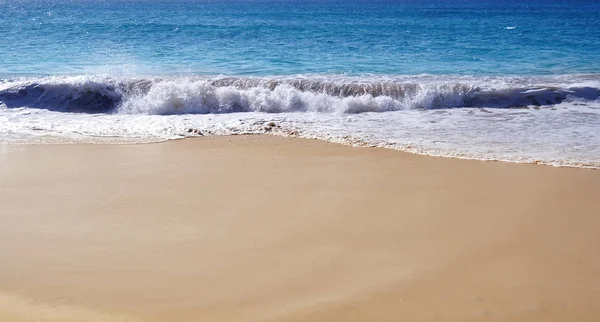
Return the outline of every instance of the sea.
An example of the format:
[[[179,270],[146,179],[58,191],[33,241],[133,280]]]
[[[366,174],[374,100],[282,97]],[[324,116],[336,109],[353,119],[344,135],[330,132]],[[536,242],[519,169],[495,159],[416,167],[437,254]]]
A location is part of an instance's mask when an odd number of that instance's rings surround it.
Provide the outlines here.
[[[381,147],[435,156],[593,168],[600,168],[600,0],[173,0],[0,0],[0,144],[67,144],[71,143],[142,144],[209,135],[268,134],[326,140],[356,146]]]

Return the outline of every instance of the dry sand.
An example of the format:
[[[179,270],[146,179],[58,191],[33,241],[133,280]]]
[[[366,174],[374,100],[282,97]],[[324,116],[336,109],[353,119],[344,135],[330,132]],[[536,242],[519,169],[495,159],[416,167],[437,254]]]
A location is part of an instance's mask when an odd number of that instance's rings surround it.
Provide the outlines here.
[[[0,322],[9,321],[495,321],[600,321],[600,171],[426,157],[375,148],[353,148],[317,141],[261,136],[204,138],[145,145],[56,145],[0,147]]]

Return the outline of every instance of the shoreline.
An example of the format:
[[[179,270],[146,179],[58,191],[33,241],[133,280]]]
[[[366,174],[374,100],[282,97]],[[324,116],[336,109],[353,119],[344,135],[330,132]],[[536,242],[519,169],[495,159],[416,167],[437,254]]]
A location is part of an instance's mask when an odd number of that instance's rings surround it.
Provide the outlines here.
[[[138,137],[143,141],[188,136],[190,130],[200,130],[205,134],[270,133],[326,140],[337,143],[379,146],[425,155],[524,163],[541,163],[558,166],[587,167],[600,168],[600,133],[596,130],[600,107],[600,75],[532,77],[508,77],[406,76],[354,79],[310,76],[285,79],[262,77],[218,77],[162,79],[138,79],[131,75],[123,79],[109,74],[104,77],[90,75],[49,80],[40,79],[7,84],[0,92],[0,119],[12,120],[3,127],[2,141],[35,141],[46,135],[57,135],[67,141],[102,141],[101,137],[117,137],[116,141],[130,141],[124,137]]]
[[[41,142],[34,142],[0,143],[0,146],[23,146],[56,145],[98,145],[96,146],[163,144],[164,143],[185,140],[190,140],[245,136],[257,137],[264,136],[269,136],[278,137],[286,139],[316,141],[353,148],[370,148],[387,150],[419,156],[428,157],[481,162],[496,162],[513,164],[546,166],[558,168],[567,168],[593,170],[600,170],[600,165],[594,163],[576,162],[561,163],[555,160],[547,161],[542,160],[534,161],[518,161],[509,159],[493,158],[487,158],[487,159],[471,157],[466,155],[456,155],[440,154],[420,152],[412,148],[408,149],[397,147],[393,144],[379,145],[373,144],[358,138],[349,138],[331,139],[308,136],[271,133],[270,130],[265,132],[249,133],[215,134],[193,136],[185,136],[180,138],[162,139],[155,141],[140,142],[141,138],[129,138],[113,136],[109,137],[94,137],[94,141],[62,140],[57,137],[53,137],[54,142],[47,141]]]
[[[599,202],[594,193],[600,190],[600,172],[584,169],[431,157],[383,148],[363,149],[310,139],[287,138],[271,135],[204,137],[147,144],[119,145],[22,145],[0,153],[0,233],[0,289],[1,299],[0,313],[20,321],[54,321],[45,312],[56,307],[100,321],[218,321],[379,321],[384,320],[439,321],[594,321],[600,319],[595,303],[600,299],[600,283],[593,277],[600,273],[600,238],[597,234]],[[19,307],[24,298],[41,304],[38,315],[35,306]]]

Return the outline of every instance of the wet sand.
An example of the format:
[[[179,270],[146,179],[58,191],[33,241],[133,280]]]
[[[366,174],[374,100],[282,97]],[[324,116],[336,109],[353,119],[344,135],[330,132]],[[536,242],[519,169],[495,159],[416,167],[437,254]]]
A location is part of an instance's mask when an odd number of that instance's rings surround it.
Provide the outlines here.
[[[354,148],[318,141],[264,136],[207,137],[147,145],[53,145],[0,147],[0,321],[451,321],[600,321],[600,171],[592,170],[427,157],[374,148]]]

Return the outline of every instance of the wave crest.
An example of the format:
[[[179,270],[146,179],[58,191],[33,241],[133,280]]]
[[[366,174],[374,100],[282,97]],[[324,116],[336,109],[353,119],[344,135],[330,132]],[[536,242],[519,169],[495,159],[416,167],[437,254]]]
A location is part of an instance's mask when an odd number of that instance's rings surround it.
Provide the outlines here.
[[[393,80],[365,80],[359,79],[325,80],[318,78],[279,78],[228,77],[206,78],[183,77],[140,79],[127,79],[88,77],[70,77],[6,81],[0,84],[0,103],[8,108],[23,107],[40,108],[65,112],[141,114],[195,114],[249,112],[265,112],[270,113],[293,112],[355,113],[396,111],[406,109],[431,109],[465,107],[505,108],[535,106],[549,106],[568,100],[597,100],[600,96],[600,76],[587,77],[580,82],[571,79],[567,84],[540,79],[535,82],[524,79],[499,84],[488,79],[458,78],[412,78]]]

